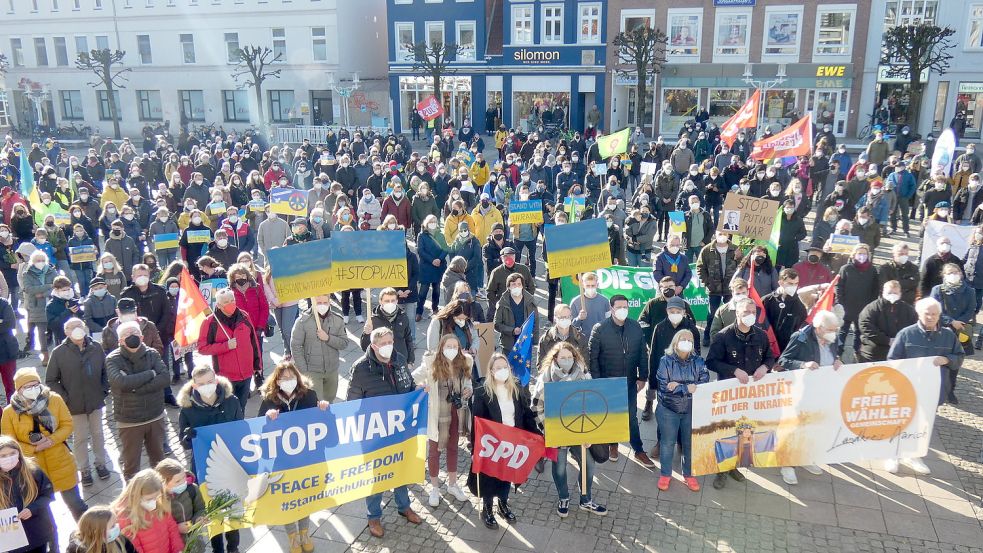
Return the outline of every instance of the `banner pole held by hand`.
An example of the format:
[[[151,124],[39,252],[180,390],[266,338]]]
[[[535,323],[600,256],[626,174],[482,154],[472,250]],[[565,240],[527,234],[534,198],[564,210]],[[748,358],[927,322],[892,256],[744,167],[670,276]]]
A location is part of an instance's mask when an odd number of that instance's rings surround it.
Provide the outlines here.
[[[586,468],[587,462],[587,457],[588,453],[586,444],[581,444],[581,460],[580,464],[581,482],[581,495],[586,494],[587,486],[587,472]]]
[[[317,313],[315,301],[313,297],[309,299],[311,308],[312,315],[315,320],[318,331],[322,331],[322,327],[319,314]]]

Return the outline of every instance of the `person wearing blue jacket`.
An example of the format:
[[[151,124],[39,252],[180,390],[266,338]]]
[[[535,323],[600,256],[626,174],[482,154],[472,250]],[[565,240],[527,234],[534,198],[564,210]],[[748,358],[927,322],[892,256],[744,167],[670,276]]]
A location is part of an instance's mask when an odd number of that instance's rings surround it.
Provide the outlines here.
[[[688,488],[695,493],[700,490],[700,483],[692,476],[692,446],[691,442],[692,420],[692,396],[698,385],[709,382],[709,372],[703,358],[694,353],[695,339],[693,332],[687,328],[677,332],[659,362],[655,377],[658,393],[658,405],[656,409],[656,418],[661,436],[659,444],[660,476],[657,484],[659,489],[664,491],[668,489],[671,482],[673,458],[678,434],[682,451],[681,457],[683,477]]]
[[[94,261],[88,261],[75,263],[71,261],[71,248],[83,246],[96,246],[93,240],[87,233],[84,226],[80,223],[76,223],[73,228],[73,234],[66,244],[69,249],[69,266],[73,270],[80,289],[80,295],[83,297],[88,295],[89,283],[95,275],[94,266]],[[98,256],[98,247],[96,247],[95,255]]]
[[[936,285],[932,288],[930,296],[938,301],[942,307],[940,323],[944,326],[952,329],[962,344],[966,355],[972,355],[973,351],[972,334],[972,325],[975,320],[976,308],[976,294],[974,289],[968,285],[963,277],[962,269],[954,263],[947,263],[942,270],[942,284]]]
[[[861,197],[855,206],[858,211],[862,207],[867,206],[878,225],[886,228],[890,214],[890,201],[883,196],[883,188],[882,183],[876,181],[870,185],[869,191]]]
[[[431,312],[436,313],[438,309],[440,290],[439,286],[447,265],[447,253],[439,244],[435,237],[439,232],[437,224],[437,218],[433,215],[428,215],[423,222],[423,229],[417,237],[417,250],[420,265],[419,280],[420,285],[415,318],[416,322],[421,322],[428,289],[431,291]]]
[[[682,238],[678,235],[671,235],[661,253],[657,255],[653,263],[653,272],[654,282],[660,282],[662,278],[667,276],[672,278],[676,286],[676,294],[680,295],[692,278],[692,272],[690,268],[690,262],[685,252],[682,248]]]
[[[838,148],[837,152],[832,155],[831,162],[839,162],[839,169],[837,175],[837,180],[846,180],[849,169],[853,164],[852,158],[846,150],[846,146],[841,144]]]
[[[892,232],[897,232],[897,223],[899,212],[901,217],[902,227],[905,233],[906,237],[909,236],[909,214],[913,200],[917,191],[917,183],[914,176],[905,165],[899,163],[896,167],[894,173],[887,176],[887,183],[892,185],[896,193],[897,201],[896,209],[893,210],[890,215],[890,220]]]

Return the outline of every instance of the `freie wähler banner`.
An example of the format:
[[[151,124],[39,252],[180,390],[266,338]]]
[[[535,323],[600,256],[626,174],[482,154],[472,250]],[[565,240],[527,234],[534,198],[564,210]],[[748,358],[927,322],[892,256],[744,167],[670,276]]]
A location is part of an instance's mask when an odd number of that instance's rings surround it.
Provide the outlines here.
[[[629,305],[629,317],[637,320],[646,302],[657,294],[651,267],[612,266],[594,271],[599,277],[598,292],[609,300],[613,295],[621,294],[627,297]],[[688,302],[696,320],[701,322],[707,319],[709,308],[709,302],[706,289],[702,284],[696,271],[695,264],[689,264],[693,277],[683,292],[683,299]],[[561,291],[564,303],[570,304],[580,291],[577,277],[562,277],[561,282]]]
[[[314,408],[282,413],[275,421],[262,417],[197,428],[193,444],[198,479],[206,502],[220,489],[242,498],[246,525],[283,525],[313,513],[400,486],[420,482],[424,479],[427,437],[427,395],[422,389],[408,393],[332,404],[326,411]]]
[[[828,367],[769,373],[761,380],[742,385],[735,378],[699,385],[693,396],[692,421],[692,466],[694,475],[712,474],[740,467],[774,467],[837,463],[906,457],[920,457],[927,454],[939,396],[940,372],[931,358],[844,365],[838,370]]]

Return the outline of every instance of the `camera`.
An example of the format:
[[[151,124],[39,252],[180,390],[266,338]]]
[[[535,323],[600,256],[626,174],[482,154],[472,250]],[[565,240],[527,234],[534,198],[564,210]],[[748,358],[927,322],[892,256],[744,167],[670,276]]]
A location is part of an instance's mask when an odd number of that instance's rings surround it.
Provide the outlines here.
[[[41,441],[45,438],[41,432],[35,432],[33,431],[29,433],[29,442],[33,444]]]
[[[456,409],[461,409],[463,406],[463,402],[461,394],[453,391],[449,391],[445,400],[452,405]]]

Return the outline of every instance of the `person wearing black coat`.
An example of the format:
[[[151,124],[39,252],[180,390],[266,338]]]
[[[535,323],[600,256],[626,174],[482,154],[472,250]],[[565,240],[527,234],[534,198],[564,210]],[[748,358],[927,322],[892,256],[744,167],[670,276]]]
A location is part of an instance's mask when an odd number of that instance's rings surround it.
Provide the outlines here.
[[[857,362],[870,362],[886,360],[891,342],[901,329],[916,323],[918,319],[916,311],[912,305],[903,300],[902,286],[895,280],[890,280],[883,283],[881,296],[864,307],[859,316],[860,340],[861,346],[856,354]]]
[[[506,357],[501,354],[493,354],[489,364],[491,378],[486,378],[484,385],[475,388],[471,408],[474,419],[480,418],[533,433],[542,435],[536,420],[536,413],[532,410],[530,394],[527,388],[520,386],[512,372]],[[487,528],[494,529],[499,527],[492,508],[494,498],[498,497],[498,513],[511,524],[515,523],[516,517],[510,508],[508,502],[511,483],[485,474],[477,474],[469,470],[467,485],[471,493],[481,498],[483,502],[482,519]],[[471,433],[471,451],[476,451],[475,434]]]
[[[501,253],[504,248],[514,248],[514,242],[505,238],[505,229],[503,224],[499,223],[495,223],[483,247],[483,254],[485,261],[486,273],[489,278],[493,270],[502,264]]]
[[[892,260],[884,263],[877,267],[879,282],[883,284],[889,281],[898,281],[900,285],[901,300],[913,306],[915,302],[921,278],[918,266],[909,260],[909,249],[905,243],[899,242],[892,247]]]
[[[701,356],[701,334],[694,320],[690,315],[687,303],[680,297],[672,297],[666,302],[667,316],[652,329],[648,358],[649,374],[648,380],[649,386],[646,392],[646,400],[641,419],[648,422],[652,417],[653,404],[657,396],[658,386],[656,378],[656,372],[650,369],[658,366],[670,345],[674,336],[681,330],[688,330],[694,335],[692,355]],[[678,321],[674,323],[672,318],[678,317]]]
[[[937,285],[942,284],[942,268],[948,263],[955,263],[962,269],[964,265],[964,261],[951,252],[951,240],[947,237],[942,237],[937,240],[937,252],[926,259],[921,274],[919,285],[920,297],[928,297],[931,293],[932,288]]]
[[[784,351],[792,334],[802,326],[807,316],[807,311],[797,294],[799,279],[798,273],[792,269],[783,269],[779,276],[779,289],[761,298],[769,325],[774,331],[780,351]]]
[[[849,262],[841,267],[836,287],[836,302],[842,305],[844,310],[843,323],[839,332],[839,341],[845,344],[852,325],[854,329],[854,351],[860,351],[860,331],[858,322],[859,314],[867,304],[876,299],[879,293],[878,277],[870,259],[870,248],[864,244],[856,246]]]
[[[35,553],[48,551],[47,544],[57,542],[56,530],[49,504],[54,500],[52,482],[35,462],[26,458],[16,440],[8,436],[0,436],[0,458],[15,455],[18,459],[17,465],[0,477],[0,484],[3,488],[3,495],[8,499],[7,504],[0,504],[0,509],[15,508],[17,513],[27,510],[31,516],[20,522],[27,538],[28,545],[13,550],[9,553]],[[34,497],[25,497],[26,479],[33,478],[36,489]]]
[[[398,304],[398,292],[390,288],[385,288],[380,293],[378,303],[373,309],[363,327],[363,331],[360,338],[360,346],[362,350],[368,348],[370,335],[373,329],[384,327],[388,328],[394,333],[394,351],[404,357],[411,366],[415,361],[415,354],[414,335],[410,328],[409,315]]]
[[[407,247],[406,250],[407,274],[407,286],[403,288],[397,288],[397,303],[408,315],[412,309],[414,309],[418,299],[419,259],[416,253]],[[416,324],[415,317],[408,316],[408,321],[412,338],[415,339],[416,333]]]
[[[13,376],[16,371],[16,364],[19,354],[19,344],[14,334],[17,324],[14,310],[6,299],[0,298],[0,377],[8,403],[14,391],[14,383]]]

